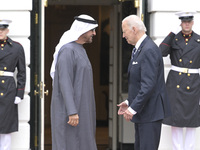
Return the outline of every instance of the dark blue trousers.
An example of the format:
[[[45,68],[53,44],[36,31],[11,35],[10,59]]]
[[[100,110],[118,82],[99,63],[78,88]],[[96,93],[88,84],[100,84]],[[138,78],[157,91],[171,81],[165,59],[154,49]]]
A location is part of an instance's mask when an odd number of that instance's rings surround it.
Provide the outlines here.
[[[134,150],[158,150],[158,148],[160,140],[161,128],[162,124],[162,120],[160,120],[158,121],[146,123],[135,123],[135,139]]]

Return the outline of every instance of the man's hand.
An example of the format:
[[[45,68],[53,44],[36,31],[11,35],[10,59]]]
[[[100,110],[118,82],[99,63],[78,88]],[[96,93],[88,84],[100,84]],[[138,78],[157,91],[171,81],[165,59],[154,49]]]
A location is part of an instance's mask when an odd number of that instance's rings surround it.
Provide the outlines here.
[[[124,118],[128,121],[132,120],[133,114],[127,109],[124,113]]]
[[[123,115],[128,108],[128,105],[124,102],[121,103],[117,105],[119,107],[118,114],[119,115]]]
[[[69,121],[67,123],[72,126],[77,126],[79,123],[79,118],[78,114],[73,114],[75,115],[70,115],[69,117]]]

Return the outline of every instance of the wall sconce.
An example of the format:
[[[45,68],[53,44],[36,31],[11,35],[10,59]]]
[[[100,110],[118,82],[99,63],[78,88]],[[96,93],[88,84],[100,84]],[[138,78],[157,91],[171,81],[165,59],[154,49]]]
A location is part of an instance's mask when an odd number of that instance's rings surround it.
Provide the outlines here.
[[[139,8],[140,4],[139,5],[139,0],[135,0],[134,3],[135,8]]]
[[[44,0],[44,6],[47,7],[48,7],[48,0]]]

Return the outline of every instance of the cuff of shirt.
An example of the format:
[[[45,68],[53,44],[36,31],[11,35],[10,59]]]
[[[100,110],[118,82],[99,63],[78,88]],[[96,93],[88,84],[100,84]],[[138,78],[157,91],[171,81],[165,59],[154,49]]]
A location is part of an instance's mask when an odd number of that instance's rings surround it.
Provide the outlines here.
[[[127,100],[123,101],[129,106],[129,101]]]
[[[128,107],[128,110],[134,115],[138,112],[134,111],[131,107]]]
[[[128,110],[134,115],[138,112],[134,111],[131,107],[128,107]],[[123,101],[129,106],[129,101],[127,100]]]

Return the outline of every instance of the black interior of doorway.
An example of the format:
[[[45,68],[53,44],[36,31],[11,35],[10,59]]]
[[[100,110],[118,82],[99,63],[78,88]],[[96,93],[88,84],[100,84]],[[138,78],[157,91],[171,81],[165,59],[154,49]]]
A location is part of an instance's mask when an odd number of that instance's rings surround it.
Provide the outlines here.
[[[100,150],[106,150],[108,146],[108,108],[109,86],[108,88],[109,82],[109,22],[109,18],[110,12],[109,14],[110,6],[77,6],[55,5],[49,5],[45,10],[45,80],[46,86],[45,88],[49,90],[49,96],[45,96],[45,150],[51,150],[51,135],[50,131],[51,127],[50,120],[50,109],[52,86],[52,81],[49,75],[51,64],[53,58],[53,54],[55,50],[55,47],[59,41],[60,38],[63,33],[70,28],[71,25],[74,20],[74,16],[77,16],[81,14],[87,14],[91,16],[97,20],[99,24],[99,26],[96,30],[97,35],[93,38],[93,43],[84,45],[85,48],[92,65],[93,69],[95,96],[96,101],[97,121],[97,136],[96,136],[98,148]]]

